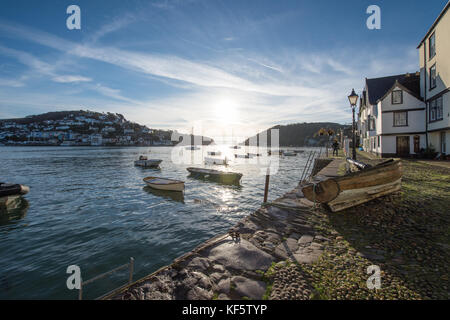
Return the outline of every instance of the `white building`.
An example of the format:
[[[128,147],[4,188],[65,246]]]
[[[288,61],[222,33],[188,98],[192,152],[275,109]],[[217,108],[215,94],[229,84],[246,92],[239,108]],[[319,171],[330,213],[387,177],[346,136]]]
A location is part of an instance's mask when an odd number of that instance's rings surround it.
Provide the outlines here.
[[[370,79],[366,79],[366,84],[360,99],[359,121],[358,125],[360,132],[361,143],[364,150],[382,157],[407,157],[419,153],[421,149],[426,149],[425,110],[425,105],[420,96],[420,77],[419,73],[410,74],[405,74],[386,77]]]
[[[101,146],[103,143],[102,139],[103,139],[101,134],[94,134],[90,136],[90,141],[92,146]]]
[[[450,155],[450,15],[449,11],[450,5],[450,0],[428,31],[418,46],[420,59],[421,81],[421,95],[426,103],[427,111],[425,120],[427,133],[428,145],[440,153]]]

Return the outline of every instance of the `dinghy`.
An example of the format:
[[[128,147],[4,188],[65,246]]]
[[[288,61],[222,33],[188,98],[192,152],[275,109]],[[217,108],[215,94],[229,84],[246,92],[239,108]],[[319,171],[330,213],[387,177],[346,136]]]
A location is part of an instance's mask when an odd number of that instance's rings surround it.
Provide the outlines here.
[[[242,174],[240,173],[223,171],[210,169],[190,167],[186,169],[195,177],[207,178],[215,180],[222,183],[238,183],[242,176]]]
[[[249,159],[254,157],[248,154],[244,155],[238,154],[233,155],[236,157],[234,158],[240,158]]]
[[[220,151],[209,151],[206,153],[210,156],[218,156],[222,155],[222,152]]]
[[[1,183],[0,181],[0,208],[8,207],[9,206],[17,202],[21,196],[26,194],[29,192],[30,188],[27,186],[19,184],[15,184]]]
[[[226,165],[228,164],[228,160],[227,158],[221,159],[222,158],[217,158],[205,157],[205,164],[216,165]]]
[[[158,159],[149,159],[145,156],[140,156],[138,161],[137,159],[134,163],[137,166],[154,168],[158,167],[162,160]]]
[[[151,176],[143,179],[143,180],[148,186],[158,190],[175,191],[182,192],[184,189],[184,182],[182,181],[164,178],[158,177],[151,177]]]
[[[362,165],[358,165],[359,171],[336,177],[315,176],[312,182],[305,185],[302,189],[304,196],[311,201],[325,204],[334,212],[340,211],[369,201],[376,198],[392,193],[401,189],[402,169],[402,165],[400,160],[391,159],[374,166]],[[349,161],[351,165],[355,165],[355,161]]]

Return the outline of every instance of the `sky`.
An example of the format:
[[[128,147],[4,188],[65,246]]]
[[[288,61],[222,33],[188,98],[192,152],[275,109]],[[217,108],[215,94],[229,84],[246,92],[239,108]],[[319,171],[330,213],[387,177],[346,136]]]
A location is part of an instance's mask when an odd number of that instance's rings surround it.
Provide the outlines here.
[[[213,137],[230,135],[245,137],[275,125],[303,122],[351,122],[351,110],[347,97],[353,87],[359,93],[365,84],[363,79],[419,71],[419,62],[417,46],[448,0],[413,1],[409,0],[349,0],[345,1],[265,0],[87,0],[55,1],[1,0],[0,5],[0,119],[19,117],[52,111],[85,110],[122,113],[127,119],[152,128],[173,129],[183,132],[195,131]],[[74,4],[81,9],[81,29],[68,30],[66,23],[68,7]],[[369,30],[365,21],[372,15],[365,12],[371,4],[381,8],[381,30]]]

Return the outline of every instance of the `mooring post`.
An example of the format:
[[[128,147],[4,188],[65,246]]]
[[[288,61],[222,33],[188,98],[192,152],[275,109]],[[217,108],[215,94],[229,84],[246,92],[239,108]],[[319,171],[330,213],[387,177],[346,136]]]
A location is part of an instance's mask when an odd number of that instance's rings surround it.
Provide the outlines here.
[[[264,203],[268,202],[267,201],[268,195],[268,191],[270,175],[270,164],[269,167],[267,169],[266,177],[265,182],[264,199]]]
[[[129,270],[129,284],[131,284],[133,279],[134,265],[134,258],[132,257],[130,257]]]
[[[79,295],[78,299],[81,300],[82,300],[82,290],[83,284],[81,280],[79,291]]]

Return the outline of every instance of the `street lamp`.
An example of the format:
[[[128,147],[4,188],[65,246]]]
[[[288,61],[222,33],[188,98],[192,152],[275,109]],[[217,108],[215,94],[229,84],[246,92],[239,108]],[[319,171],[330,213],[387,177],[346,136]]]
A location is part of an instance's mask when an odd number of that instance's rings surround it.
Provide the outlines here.
[[[356,160],[356,156],[355,141],[356,141],[355,136],[355,109],[357,104],[358,96],[355,92],[353,88],[352,91],[350,95],[348,97],[352,110],[353,119],[352,124],[352,146],[353,144],[352,159],[355,160]]]

